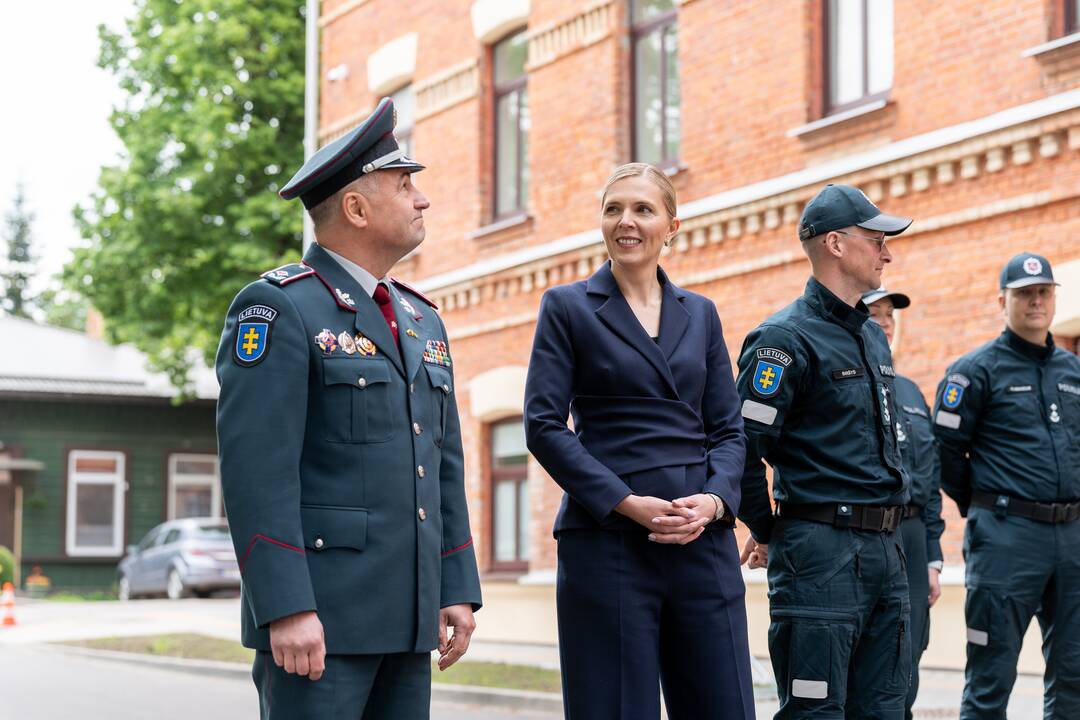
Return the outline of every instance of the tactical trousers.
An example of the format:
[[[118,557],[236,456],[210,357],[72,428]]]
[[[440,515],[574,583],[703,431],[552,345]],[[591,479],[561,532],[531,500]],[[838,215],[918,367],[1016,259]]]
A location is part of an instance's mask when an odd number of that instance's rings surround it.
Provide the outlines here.
[[[965,533],[967,654],[966,680],[960,717],[964,720],[1005,720],[1008,701],[1016,676],[1017,661],[1025,632],[1034,614],[1038,617],[1043,639],[1043,652],[1046,663],[1044,709],[1045,720],[1073,720],[1080,717],[1080,586],[1080,521],[1061,524],[1049,524],[1013,516],[999,516],[995,511],[973,506],[969,511]]]
[[[904,552],[899,534],[842,529],[824,523],[780,518],[773,531],[768,563],[770,610],[769,647],[781,705],[775,720],[810,718],[897,720],[903,719],[911,669],[910,604]]]
[[[407,653],[355,655],[326,655],[324,675],[317,681],[286,672],[276,665],[270,652],[258,651],[253,664],[252,676],[259,694],[261,720],[338,720],[342,718],[357,720],[427,720],[430,716],[431,673],[431,658],[429,653]]]
[[[903,521],[900,532],[904,547],[907,564],[907,575],[909,587],[911,614],[910,632],[912,656],[911,677],[905,708],[905,719],[912,720],[912,708],[917,696],[919,685],[919,673],[918,668],[921,657],[928,645],[929,633],[929,583],[925,525],[920,517],[916,516]]]

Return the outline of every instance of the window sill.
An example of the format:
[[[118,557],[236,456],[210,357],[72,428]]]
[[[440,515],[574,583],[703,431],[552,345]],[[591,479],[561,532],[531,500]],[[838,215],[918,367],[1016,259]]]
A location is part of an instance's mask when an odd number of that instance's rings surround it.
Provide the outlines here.
[[[479,228],[467,234],[468,239],[481,239],[525,224],[529,222],[534,218],[527,212],[522,212],[517,214],[506,217]]]
[[[1059,49],[1080,46],[1080,32],[1073,33],[1053,40],[1021,51],[1021,57],[1034,57],[1040,60],[1040,56],[1047,54]]]
[[[886,99],[878,99],[845,111],[834,114],[786,131],[786,136],[790,138],[798,138],[814,132],[840,124],[853,119],[881,111],[887,107],[889,103]]]

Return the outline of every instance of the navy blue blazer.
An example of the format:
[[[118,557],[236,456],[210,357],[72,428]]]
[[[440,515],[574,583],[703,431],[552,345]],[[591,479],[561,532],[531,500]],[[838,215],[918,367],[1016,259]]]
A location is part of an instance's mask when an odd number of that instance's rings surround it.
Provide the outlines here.
[[[548,289],[542,298],[525,391],[525,423],[528,449],[565,492],[553,531],[575,528],[639,528],[632,520],[611,511],[629,494],[651,495],[669,500],[705,491],[720,496],[731,515],[738,514],[745,452],[745,440],[739,400],[716,306],[706,297],[677,288],[659,268],[662,297],[659,342],[649,338],[620,291],[608,262],[587,280]],[[567,425],[568,410],[573,418],[573,431]]]

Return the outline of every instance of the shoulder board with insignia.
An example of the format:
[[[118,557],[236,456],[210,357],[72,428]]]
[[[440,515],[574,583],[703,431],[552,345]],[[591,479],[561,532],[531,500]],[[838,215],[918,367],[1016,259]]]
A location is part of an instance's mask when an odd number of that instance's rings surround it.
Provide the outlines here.
[[[278,286],[284,286],[296,280],[314,275],[314,270],[306,265],[295,263],[282,266],[273,270],[262,273],[260,277]]]
[[[438,305],[426,297],[421,293],[408,285],[391,276],[390,281],[396,286],[407,291],[436,310],[439,310]]]

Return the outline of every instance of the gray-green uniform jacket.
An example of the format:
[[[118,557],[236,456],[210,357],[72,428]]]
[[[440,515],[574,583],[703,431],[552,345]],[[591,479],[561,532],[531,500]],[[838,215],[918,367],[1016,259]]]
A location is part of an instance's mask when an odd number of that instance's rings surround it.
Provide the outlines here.
[[[218,433],[223,491],[230,528],[243,578],[242,640],[250,648],[269,650],[269,623],[300,611],[316,610],[324,628],[328,654],[423,652],[437,647],[439,608],[464,603],[480,606],[481,594],[466,505],[460,428],[445,326],[424,297],[397,283],[390,288],[402,353],[375,303],[346,270],[317,245],[311,246],[302,263],[277,269],[240,291],[228,312],[216,363],[221,390],[218,406]]]

